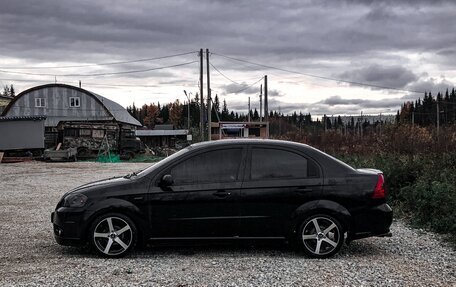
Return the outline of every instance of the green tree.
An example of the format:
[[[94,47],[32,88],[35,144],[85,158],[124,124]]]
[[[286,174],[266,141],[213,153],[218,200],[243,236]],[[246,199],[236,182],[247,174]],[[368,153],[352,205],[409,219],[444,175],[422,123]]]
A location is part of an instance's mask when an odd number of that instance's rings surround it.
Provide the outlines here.
[[[218,122],[218,118],[217,115],[221,116],[220,115],[220,104],[219,99],[217,93],[214,99],[214,102],[212,106],[211,113],[212,121],[214,122]]]
[[[10,85],[9,94],[10,92],[9,96],[11,97],[15,97],[15,90],[13,86],[13,84]]]
[[[222,121],[226,121],[233,120],[234,114],[231,116],[227,107],[226,101],[224,98],[223,103],[223,105],[221,113],[221,119]]]
[[[169,116],[169,120],[171,124],[173,124],[174,127],[178,127],[182,126],[183,119],[182,117],[183,111],[183,107],[179,101],[178,98],[175,102],[168,104]]]

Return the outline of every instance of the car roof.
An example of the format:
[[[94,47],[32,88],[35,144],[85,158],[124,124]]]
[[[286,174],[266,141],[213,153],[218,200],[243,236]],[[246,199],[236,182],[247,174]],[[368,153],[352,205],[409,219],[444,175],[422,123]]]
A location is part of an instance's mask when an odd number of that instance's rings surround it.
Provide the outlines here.
[[[268,145],[280,145],[284,146],[305,147],[311,147],[307,145],[300,143],[288,141],[271,139],[224,139],[222,140],[208,141],[192,144],[191,147],[198,148],[203,148],[212,146],[227,145],[249,144]]]
[[[356,172],[354,168],[334,157],[322,151],[308,145],[290,141],[266,139],[224,139],[222,140],[208,141],[194,144],[188,147],[191,150],[197,150],[220,146],[221,147],[240,145],[247,145],[251,144],[258,145],[282,147],[286,147],[302,151],[315,160],[323,167],[328,176],[339,176],[343,174]]]

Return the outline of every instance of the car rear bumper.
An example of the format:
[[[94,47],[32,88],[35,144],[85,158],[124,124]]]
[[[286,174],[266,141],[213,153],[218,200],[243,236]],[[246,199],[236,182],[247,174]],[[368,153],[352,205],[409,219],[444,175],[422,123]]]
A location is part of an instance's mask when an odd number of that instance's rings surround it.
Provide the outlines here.
[[[84,212],[80,210],[71,208],[61,207],[55,211],[51,213],[51,221],[53,225],[53,230],[55,239],[58,244],[65,245],[74,246],[83,244],[85,240],[83,234],[84,226],[81,224]]]
[[[376,206],[363,210],[356,214],[353,218],[353,227],[351,232],[350,232],[348,240],[352,240],[364,238],[374,236],[391,236],[390,227],[392,223],[393,216],[393,212],[391,208],[388,204],[385,203],[380,205]]]

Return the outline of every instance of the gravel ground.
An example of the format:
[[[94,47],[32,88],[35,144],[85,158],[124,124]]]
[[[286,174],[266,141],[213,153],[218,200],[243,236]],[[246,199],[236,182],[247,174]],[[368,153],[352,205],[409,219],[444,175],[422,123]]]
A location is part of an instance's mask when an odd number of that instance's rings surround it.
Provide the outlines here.
[[[105,259],[96,257],[85,249],[59,246],[53,239],[50,214],[61,196],[65,191],[90,181],[123,174],[146,167],[149,164],[135,163],[102,164],[98,163],[33,163],[0,164],[0,286],[130,286],[134,285],[149,286],[310,286],[456,286],[456,252],[440,241],[438,235],[410,228],[400,221],[395,221],[392,226],[393,238],[373,238],[356,241],[344,247],[335,258],[324,260],[310,259],[296,253],[285,244],[245,244],[178,247],[148,247],[122,259]]]

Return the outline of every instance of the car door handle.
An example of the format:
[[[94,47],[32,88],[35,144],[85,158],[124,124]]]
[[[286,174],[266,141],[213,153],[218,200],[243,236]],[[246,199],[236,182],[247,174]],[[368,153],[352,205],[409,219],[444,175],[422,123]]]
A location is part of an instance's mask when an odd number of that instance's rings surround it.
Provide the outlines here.
[[[231,195],[231,192],[229,192],[225,190],[218,190],[214,193],[213,194],[213,195],[218,197],[223,198]]]
[[[302,193],[311,192],[313,189],[309,187],[298,187],[297,189],[296,187],[296,192]]]

